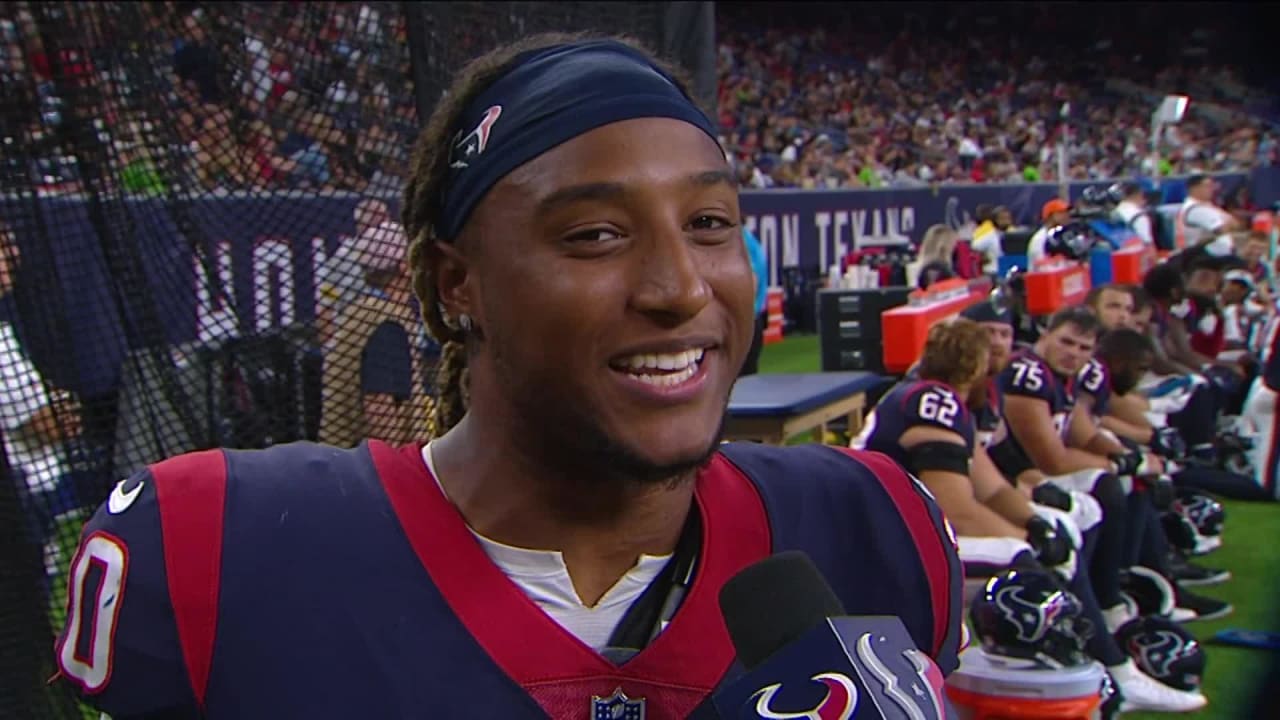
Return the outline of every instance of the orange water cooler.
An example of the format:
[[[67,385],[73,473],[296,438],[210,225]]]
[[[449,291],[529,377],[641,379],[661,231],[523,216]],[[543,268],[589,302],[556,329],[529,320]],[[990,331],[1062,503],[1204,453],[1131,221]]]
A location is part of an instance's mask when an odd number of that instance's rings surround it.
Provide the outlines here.
[[[987,301],[990,291],[990,282],[977,282],[972,288],[967,280],[960,279],[950,279],[931,285],[927,290],[911,292],[908,304],[883,312],[881,318],[884,370],[891,373],[904,373],[917,361],[922,354],[929,329],[935,322],[954,316],[975,303]]]
[[[1086,264],[1061,262],[1054,264],[1046,264],[1024,275],[1027,311],[1034,315],[1051,315],[1059,310],[1083,301],[1091,287],[1090,267]]]
[[[1154,265],[1156,261],[1156,255],[1153,249],[1140,243],[1116,250],[1111,253],[1112,275],[1112,282],[1120,284],[1127,284],[1140,285],[1144,276]]]
[[[988,656],[980,648],[972,647],[962,653],[960,667],[947,678],[945,691],[960,720],[1095,720],[1101,717],[1101,692],[1105,671],[1100,663],[1062,669],[1024,669],[1007,666]]]

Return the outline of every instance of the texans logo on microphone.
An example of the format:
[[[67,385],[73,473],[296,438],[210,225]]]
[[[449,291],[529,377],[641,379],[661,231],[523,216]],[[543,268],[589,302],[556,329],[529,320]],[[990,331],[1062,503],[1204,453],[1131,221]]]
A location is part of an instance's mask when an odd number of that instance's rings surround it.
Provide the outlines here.
[[[874,704],[882,717],[909,720],[945,720],[944,679],[940,670],[928,655],[913,647],[903,647],[901,643],[879,634],[862,633],[855,644],[851,658],[866,691],[863,695]]]
[[[825,695],[819,704],[801,704],[800,697],[813,694],[816,688],[797,687],[800,683],[792,683],[785,688],[782,683],[772,684],[755,693],[755,716],[767,720],[850,720],[861,703],[874,706],[877,717],[911,720],[945,720],[944,679],[940,670],[928,655],[912,647],[907,647],[883,635],[864,632],[849,650],[857,681],[844,674],[831,672],[814,675],[809,680],[825,685]]]
[[[849,720],[858,706],[859,693],[856,685],[848,676],[838,673],[830,672],[813,675],[810,680],[820,682],[826,686],[826,694],[823,700],[815,706],[797,711],[774,710],[775,697],[783,687],[781,683],[769,685],[756,693],[755,711],[758,717],[768,720]]]

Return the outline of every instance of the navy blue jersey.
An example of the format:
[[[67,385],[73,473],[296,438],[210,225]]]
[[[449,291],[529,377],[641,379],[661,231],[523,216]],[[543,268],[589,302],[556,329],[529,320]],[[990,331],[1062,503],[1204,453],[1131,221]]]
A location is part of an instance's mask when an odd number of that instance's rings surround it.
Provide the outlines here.
[[[752,444],[724,445],[696,479],[695,496],[704,534],[695,580],[670,624],[649,647],[619,667],[581,642],[535,605],[489,558],[426,468],[419,445],[396,449],[375,440],[348,451],[303,442],[256,451],[206,450],[155,464],[121,484],[87,524],[71,572],[68,621],[56,644],[60,673],[95,706],[119,719],[167,709],[199,709],[205,718],[419,718],[423,717],[580,718],[592,716],[593,698],[609,698],[618,689],[631,698],[644,698],[647,716],[658,720],[705,712],[709,693],[742,673],[718,607],[719,590],[736,572],[771,553],[797,549],[808,553],[852,615],[898,615],[916,643],[947,673],[955,669],[962,633],[961,574],[954,541],[939,509],[922,487],[884,455],[820,446],[782,448]]]
[[[1075,389],[1077,395],[1089,395],[1093,400],[1092,415],[1099,417],[1106,415],[1112,393],[1110,373],[1106,365],[1096,358],[1090,358],[1088,362],[1083,366],[1076,376]]]
[[[1055,430],[1065,439],[1068,418],[1074,405],[1074,378],[1065,378],[1052,371],[1049,365],[1030,348],[1016,351],[1009,364],[996,379],[1003,397],[1017,396],[1034,398],[1046,402]],[[992,459],[997,466],[1010,480],[1014,480],[1020,472],[1034,466],[1024,449],[1018,442],[1015,429],[1011,427],[1003,440],[990,447]]]
[[[1003,415],[1003,396],[997,377],[986,380],[986,389],[981,406],[969,408],[973,416],[976,433],[975,440],[984,448],[990,447],[1004,440],[1007,433],[1007,427]]]
[[[887,392],[867,416],[862,432],[853,442],[855,448],[884,453],[905,467],[909,466],[907,459],[908,450],[902,447],[899,440],[911,428],[923,426],[952,431],[961,437],[967,450],[972,454],[974,443],[974,428],[973,419],[962,398],[949,386],[940,382],[928,380],[905,380]]]

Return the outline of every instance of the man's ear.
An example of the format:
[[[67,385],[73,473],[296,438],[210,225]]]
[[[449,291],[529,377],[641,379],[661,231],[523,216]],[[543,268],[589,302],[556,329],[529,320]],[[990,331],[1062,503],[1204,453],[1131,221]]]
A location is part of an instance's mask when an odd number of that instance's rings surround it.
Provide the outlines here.
[[[432,280],[445,313],[454,323],[461,314],[474,315],[471,281],[468,259],[453,244],[437,241],[430,248],[433,276]]]

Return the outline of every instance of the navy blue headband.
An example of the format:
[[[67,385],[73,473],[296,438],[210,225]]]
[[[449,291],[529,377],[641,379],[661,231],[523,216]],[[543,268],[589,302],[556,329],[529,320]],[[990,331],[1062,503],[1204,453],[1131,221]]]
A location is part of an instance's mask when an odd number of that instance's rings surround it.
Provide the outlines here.
[[[516,168],[580,134],[611,123],[636,118],[661,117],[687,121],[718,142],[714,125],[668,75],[656,67],[642,54],[616,41],[595,40],[556,46],[527,54],[514,68],[476,98],[463,113],[449,156],[450,170],[443,197],[443,211],[436,230],[439,238],[450,241],[456,238],[475,207],[495,183]]]

